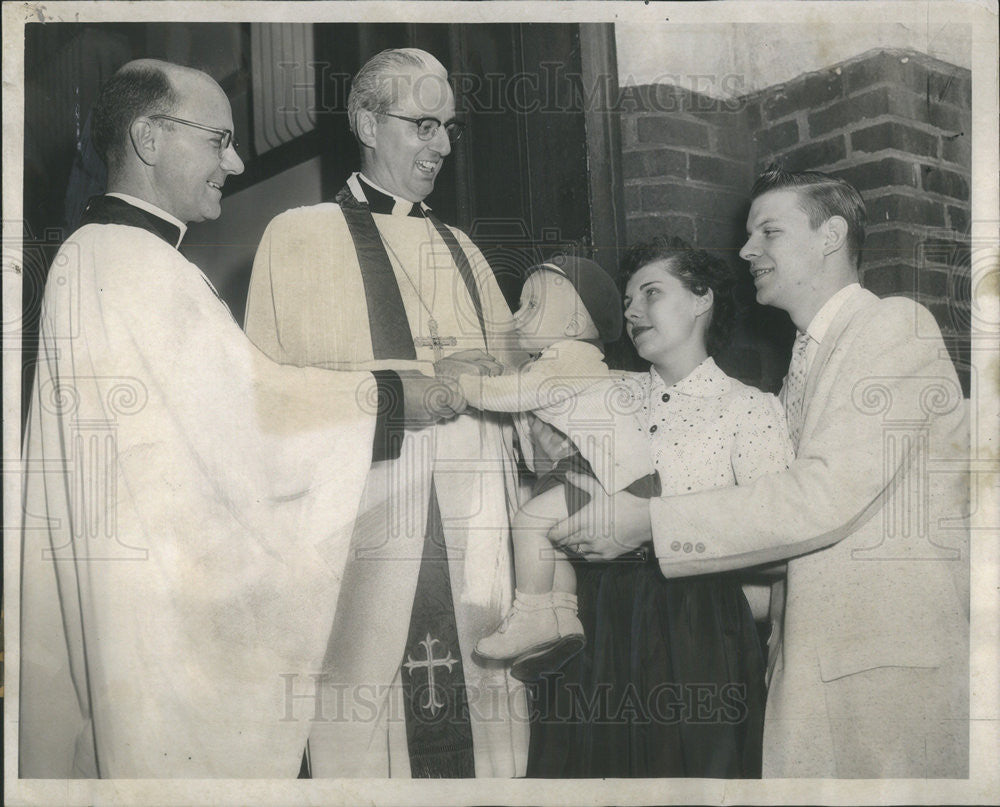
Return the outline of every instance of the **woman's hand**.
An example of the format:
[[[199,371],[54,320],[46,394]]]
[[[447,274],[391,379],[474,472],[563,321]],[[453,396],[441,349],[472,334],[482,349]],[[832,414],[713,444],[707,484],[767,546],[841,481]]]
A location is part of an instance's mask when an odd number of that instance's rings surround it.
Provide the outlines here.
[[[590,502],[574,514],[556,524],[549,530],[548,535],[553,544],[570,549],[584,556],[589,560],[609,560],[636,549],[651,540],[649,501],[624,491],[609,497],[597,480],[591,477],[570,472],[567,476],[568,481],[590,495]]]

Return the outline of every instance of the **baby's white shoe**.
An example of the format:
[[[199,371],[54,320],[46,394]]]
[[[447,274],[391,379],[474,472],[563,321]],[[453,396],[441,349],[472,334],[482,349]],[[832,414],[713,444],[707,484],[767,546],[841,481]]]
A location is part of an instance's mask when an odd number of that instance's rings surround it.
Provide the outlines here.
[[[576,614],[576,596],[559,592],[534,595],[517,592],[513,606],[495,632],[481,639],[475,649],[481,657],[500,660],[514,659],[511,672],[514,677],[524,681],[536,680],[543,672],[556,670],[586,645],[583,627]]]

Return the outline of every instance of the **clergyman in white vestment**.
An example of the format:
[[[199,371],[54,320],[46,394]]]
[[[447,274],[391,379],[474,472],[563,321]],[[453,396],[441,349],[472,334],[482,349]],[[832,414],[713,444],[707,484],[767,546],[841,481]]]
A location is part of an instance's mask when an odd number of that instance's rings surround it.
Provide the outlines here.
[[[528,727],[523,688],[503,665],[472,656],[476,638],[495,628],[512,600],[508,511],[517,478],[505,438],[505,416],[478,412],[406,437],[399,460],[374,464],[368,477],[322,678],[296,689],[298,710],[314,720],[309,745],[312,777],[513,776],[525,771]],[[486,260],[464,233],[441,224],[424,202],[460,128],[445,69],[429,53],[408,49],[382,52],[367,63],[354,80],[348,106],[352,127],[362,150],[362,171],[351,176],[335,202],[290,210],[271,221],[258,249],[248,298],[246,332],[263,351],[280,362],[344,369],[419,368],[432,375],[434,361],[449,353],[476,349],[502,352],[511,315]],[[446,566],[446,573],[428,582],[423,579]],[[434,734],[434,723],[445,724],[446,732]]]

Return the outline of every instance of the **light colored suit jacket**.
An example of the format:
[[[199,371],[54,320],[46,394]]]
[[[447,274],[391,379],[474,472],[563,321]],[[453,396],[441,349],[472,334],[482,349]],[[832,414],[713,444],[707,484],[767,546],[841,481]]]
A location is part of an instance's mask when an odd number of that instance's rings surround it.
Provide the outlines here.
[[[808,373],[797,457],[787,472],[768,475],[749,485],[651,501],[654,544],[664,575],[671,577],[714,572],[789,559],[783,640],[769,694],[765,738],[765,776],[857,776],[845,759],[878,757],[882,749],[858,749],[853,725],[860,716],[898,730],[904,717],[871,696],[856,695],[850,708],[837,705],[852,702],[851,688],[869,693],[874,670],[924,671],[899,675],[922,711],[922,726],[937,724],[950,740],[928,741],[946,775],[963,776],[967,749],[951,747],[962,741],[968,657],[968,565],[967,406],[936,323],[925,308],[906,298],[879,299],[865,290],[851,296],[833,320]],[[697,554],[671,548],[688,543],[694,534],[705,549]],[[867,770],[896,770],[875,761]]]

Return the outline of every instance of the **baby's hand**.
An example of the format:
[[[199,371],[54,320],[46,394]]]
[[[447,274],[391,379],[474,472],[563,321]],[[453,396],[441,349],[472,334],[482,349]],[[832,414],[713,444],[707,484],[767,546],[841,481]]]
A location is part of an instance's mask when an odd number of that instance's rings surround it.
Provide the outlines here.
[[[453,353],[435,362],[435,376],[455,379],[464,374],[469,374],[479,376],[494,376],[503,374],[503,366],[490,355],[479,349],[471,349]]]

